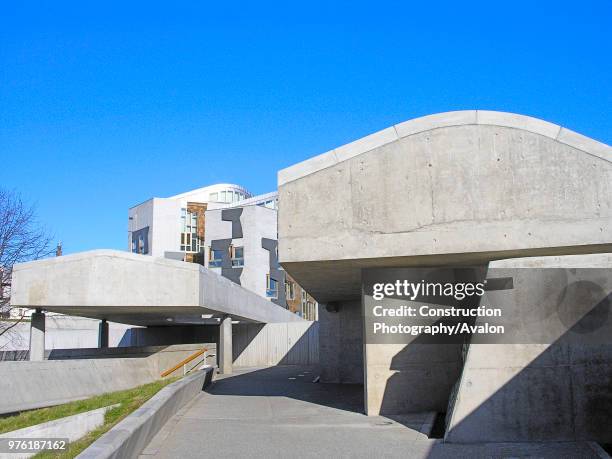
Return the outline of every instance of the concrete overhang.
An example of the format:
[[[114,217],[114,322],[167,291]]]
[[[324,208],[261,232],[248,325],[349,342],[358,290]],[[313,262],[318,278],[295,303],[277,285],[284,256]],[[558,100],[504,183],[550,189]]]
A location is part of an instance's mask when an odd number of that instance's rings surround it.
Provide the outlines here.
[[[491,260],[518,257],[612,252],[612,147],[551,123],[527,116],[491,111],[471,110],[437,114],[406,121],[279,171],[279,261],[289,274],[321,303],[360,297],[361,268],[487,263]]]
[[[219,275],[199,265],[112,250],[97,250],[15,265],[13,270],[11,304],[15,307],[39,308],[53,312],[142,326],[216,323],[215,318],[228,315],[239,321],[265,323],[303,321],[300,317]]]

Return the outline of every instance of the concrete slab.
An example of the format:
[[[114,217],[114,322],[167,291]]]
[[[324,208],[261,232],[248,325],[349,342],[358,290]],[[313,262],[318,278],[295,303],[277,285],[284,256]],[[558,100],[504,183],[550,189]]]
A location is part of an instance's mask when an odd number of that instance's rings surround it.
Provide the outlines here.
[[[239,321],[266,323],[304,321],[300,317],[200,265],[112,250],[97,250],[66,256],[14,265],[11,304],[16,307],[40,308],[45,310],[69,315],[93,318],[134,325],[167,325],[211,323],[209,317],[227,315]]]
[[[313,378],[318,372],[318,368],[310,366],[279,366],[235,370],[235,374],[218,380],[172,418],[142,452],[140,458],[196,458],[207,452],[219,458],[266,458],[290,455],[299,458],[475,458],[516,457],[561,458],[588,458],[597,457],[588,443],[452,445],[428,438],[421,432],[431,421],[431,413],[404,414],[396,420],[380,416],[368,417],[362,414],[362,386],[312,383]]]

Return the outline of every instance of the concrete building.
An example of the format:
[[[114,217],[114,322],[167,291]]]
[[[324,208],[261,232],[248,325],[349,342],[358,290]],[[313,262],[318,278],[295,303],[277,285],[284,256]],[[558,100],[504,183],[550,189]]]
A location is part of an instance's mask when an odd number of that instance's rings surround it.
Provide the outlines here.
[[[361,276],[364,269],[470,265],[496,269],[504,258],[515,267],[527,264],[576,269],[588,267],[612,268],[612,149],[607,145],[542,120],[519,115],[479,110],[442,113],[401,123],[295,165],[279,172],[279,262],[320,304],[320,356],[323,381],[364,384],[364,409],[369,415],[429,411],[447,414],[447,440],[460,442],[487,441],[574,440],[578,438],[612,443],[610,408],[612,404],[612,348],[609,317],[600,323],[609,338],[595,346],[561,337],[547,344],[506,344],[496,348],[491,345],[375,344],[365,342]],[[565,294],[542,274],[523,281],[528,297],[538,298],[545,284],[555,299]],[[583,281],[598,283],[596,299],[605,305],[610,282],[601,276]],[[526,307],[525,295],[512,298],[505,296],[499,300],[510,308]],[[544,311],[546,301],[530,305],[532,311]],[[576,309],[584,306],[586,295],[576,295]],[[561,422],[559,410],[566,412]]]
[[[128,250],[133,253],[145,254],[157,257],[178,259],[203,263],[203,248],[205,221],[204,214],[209,204],[214,203],[230,203],[250,198],[251,194],[245,188],[231,184],[217,184],[182,193],[168,198],[153,198],[129,209],[128,216]]]
[[[277,252],[277,193],[269,193],[232,204],[217,205],[206,211],[205,248],[205,266],[215,272],[289,310],[308,320],[317,320],[316,301],[289,276],[278,263]]]
[[[154,198],[129,209],[129,250],[134,253],[198,263],[275,303],[309,320],[315,320],[318,314],[315,300],[283,271],[277,260],[277,221],[278,193],[274,192],[253,196],[243,187],[230,184],[217,184],[190,191],[168,198]]]

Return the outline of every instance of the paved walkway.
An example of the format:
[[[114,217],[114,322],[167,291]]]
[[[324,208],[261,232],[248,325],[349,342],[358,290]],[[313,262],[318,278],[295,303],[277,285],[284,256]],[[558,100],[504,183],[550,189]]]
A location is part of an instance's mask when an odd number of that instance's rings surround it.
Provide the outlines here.
[[[199,395],[168,422],[143,452],[140,458],[191,458],[211,456],[217,458],[265,458],[284,457],[324,459],[329,458],[496,458],[525,457],[578,459],[597,457],[596,453],[585,443],[458,445],[443,444],[440,440],[428,439],[424,433],[430,429],[431,416],[426,413],[397,417],[369,417],[362,414],[363,386],[312,383],[318,373],[316,367],[279,366],[262,369],[245,369],[232,376],[218,379],[207,391]]]

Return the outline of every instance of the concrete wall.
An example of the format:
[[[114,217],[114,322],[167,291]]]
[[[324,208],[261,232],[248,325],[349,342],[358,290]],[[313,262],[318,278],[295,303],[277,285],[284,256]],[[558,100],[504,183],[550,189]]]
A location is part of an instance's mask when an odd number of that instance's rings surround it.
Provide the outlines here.
[[[612,251],[612,148],[544,121],[519,115],[482,111],[467,111],[434,115],[399,124],[279,172],[279,237],[280,261],[288,272],[321,303],[359,295],[360,267],[434,265],[463,261],[472,263],[510,257]]]
[[[46,318],[45,345],[46,350],[78,348],[93,348],[98,346],[98,328],[100,321],[86,318],[47,314]],[[29,349],[30,321],[25,321],[12,328],[10,332],[0,336],[0,351],[25,350]],[[109,347],[137,345],[132,343],[131,334],[131,326],[117,323],[109,322]]]
[[[139,408],[130,414],[83,451],[78,457],[82,459],[118,459],[138,457],[145,447],[150,443],[161,428],[183,407],[201,392],[212,381],[213,373],[212,368],[208,368],[201,371],[196,371],[188,376],[165,387]]]
[[[462,366],[461,345],[449,345],[415,344],[406,345],[402,344],[365,344],[366,383],[365,388],[365,410],[368,415],[383,415],[419,412],[446,412],[452,390],[460,375]]]
[[[164,257],[165,252],[176,252],[180,250],[180,213],[181,205],[180,201],[174,199],[160,198],[154,198],[129,209],[128,214],[128,231],[131,233],[146,227],[150,228],[149,229],[148,239],[149,243],[149,250],[147,254],[156,257]],[[128,241],[128,251],[131,251],[131,241]]]
[[[243,238],[232,238],[232,222],[221,220],[223,209],[210,210],[206,212],[205,244],[208,249],[214,240],[231,239],[231,244],[236,247],[244,247],[244,265],[240,277],[240,285],[266,298],[266,276],[270,271],[269,252],[262,247],[262,238],[277,239],[277,211],[256,205],[243,207],[240,218],[243,234]],[[208,250],[206,256],[206,266],[215,272],[221,274],[223,268],[209,267]]]
[[[446,441],[457,442],[508,441],[578,441],[587,440],[612,443],[611,415],[612,408],[612,320],[610,320],[612,279],[609,274],[612,267],[612,253],[580,256],[545,257],[505,260],[490,263],[489,269],[495,269],[496,277],[513,276],[515,289],[489,293],[488,301],[496,307],[502,308],[507,321],[523,329],[546,319],[546,324],[558,322],[557,313],[566,301],[575,324],[567,323],[552,344],[470,344],[448,428]],[[580,287],[573,294],[559,278],[564,272],[557,270],[515,269],[517,268],[608,268],[603,272],[599,270],[583,270],[577,273],[582,281],[573,287]],[[584,324],[599,328],[589,334],[584,331]],[[583,308],[598,304],[592,311]],[[563,320],[568,321],[571,314],[565,314]]]
[[[160,374],[203,347],[215,345],[198,344],[169,346],[165,348],[123,348],[104,351],[96,349],[72,351],[67,360],[0,362],[0,414],[56,405],[101,394],[130,388],[151,382],[160,378]],[[191,364],[197,363],[198,359]]]
[[[233,361],[235,366],[243,366],[247,367],[273,365],[313,365],[319,363],[319,333],[318,322],[310,322],[305,321],[298,323],[252,324],[233,324]]]
[[[360,384],[364,382],[363,351],[363,324],[361,310],[361,303],[357,301],[350,301],[337,303],[337,312],[329,312],[325,305],[319,304],[320,344],[321,381],[333,383],[355,383]]]

